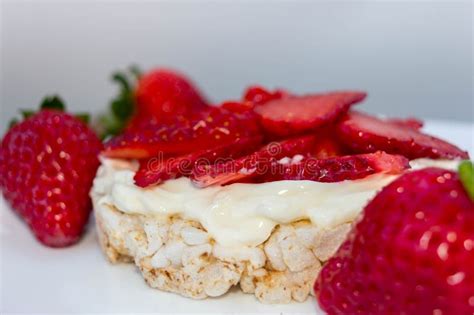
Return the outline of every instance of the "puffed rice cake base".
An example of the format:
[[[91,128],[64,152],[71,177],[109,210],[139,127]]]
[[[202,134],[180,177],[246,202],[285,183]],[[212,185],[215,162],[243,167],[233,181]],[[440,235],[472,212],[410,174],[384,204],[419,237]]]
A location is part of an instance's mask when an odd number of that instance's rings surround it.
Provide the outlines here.
[[[100,205],[93,199],[97,231],[103,252],[111,263],[127,262],[136,264],[145,280],[151,287],[161,290],[176,293],[189,298],[198,299],[222,296],[234,286],[239,286],[244,293],[254,294],[260,302],[271,304],[285,304],[293,301],[304,302],[313,291],[312,287],[323,263],[331,257],[345,239],[350,229],[350,223],[346,223],[329,230],[323,230],[313,225],[308,221],[301,221],[277,226],[265,243],[256,247],[240,248],[229,248],[221,246],[212,239],[198,222],[183,219],[179,217],[163,218],[127,214],[107,205]]]

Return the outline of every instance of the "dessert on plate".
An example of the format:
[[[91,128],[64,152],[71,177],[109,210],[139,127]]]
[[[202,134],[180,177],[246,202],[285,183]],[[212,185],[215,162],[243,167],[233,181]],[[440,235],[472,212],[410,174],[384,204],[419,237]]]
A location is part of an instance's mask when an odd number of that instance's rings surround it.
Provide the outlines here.
[[[95,126],[104,143],[87,124],[87,116],[66,114],[60,97],[45,98],[40,112],[23,111],[24,120],[13,125],[2,140],[0,151],[0,187],[5,198],[42,244],[52,247],[65,247],[79,242],[92,208],[101,247],[110,263],[127,262],[135,264],[150,287],[196,299],[222,296],[235,286],[264,303],[304,302],[310,295],[316,295],[322,309],[331,314],[469,314],[474,312],[474,169],[467,152],[444,140],[425,134],[421,120],[380,118],[357,110],[357,105],[367,97],[362,91],[339,91],[300,95],[281,89],[271,91],[259,86],[248,87],[241,100],[210,104],[187,78],[171,70],[159,69],[143,74],[133,68],[129,75],[115,74],[113,79],[121,85],[119,96],[112,101],[110,112],[100,117]]]
[[[343,91],[297,96],[283,90],[269,91],[257,86],[249,88],[241,101],[226,102],[217,106],[209,106],[192,84],[180,75],[167,71],[157,70],[144,75],[138,81],[133,100],[135,110],[123,130],[106,142],[91,194],[100,242],[110,262],[134,262],[151,287],[197,299],[221,296],[234,286],[239,286],[243,292],[253,294],[263,303],[286,303],[305,300],[312,293],[312,286],[323,264],[336,252],[367,203],[385,186],[407,172],[432,166],[455,170],[461,159],[467,158],[467,153],[447,142],[421,132],[422,122],[415,119],[382,119],[354,110],[353,106],[362,101],[367,94],[357,91]]]

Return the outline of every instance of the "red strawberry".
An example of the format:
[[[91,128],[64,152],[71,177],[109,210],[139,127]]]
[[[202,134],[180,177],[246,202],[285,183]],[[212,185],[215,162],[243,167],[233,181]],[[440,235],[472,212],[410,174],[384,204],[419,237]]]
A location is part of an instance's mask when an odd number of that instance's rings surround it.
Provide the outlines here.
[[[234,113],[247,113],[252,112],[254,108],[254,104],[250,102],[244,102],[228,101],[226,102],[225,102],[220,105],[221,107]]]
[[[0,186],[6,199],[28,224],[39,241],[49,246],[56,247],[67,246],[77,242],[87,222],[91,208],[89,193],[99,162],[97,157],[102,145],[99,139],[87,126],[77,119],[65,113],[54,110],[44,110],[16,125],[7,133],[2,142],[0,152]]]
[[[148,119],[152,117],[162,122],[174,121],[175,116],[187,116],[196,112],[207,109],[207,104],[203,98],[189,80],[179,73],[170,70],[162,69],[157,69],[149,72],[142,76],[140,72],[137,68],[132,66],[127,72],[115,72],[112,77],[113,81],[119,84],[120,89],[118,95],[111,101],[109,111],[99,118],[102,138],[118,135],[127,129],[133,128],[136,122],[144,118]]]
[[[136,186],[145,187],[159,184],[166,180],[190,175],[193,169],[197,165],[210,165],[217,161],[218,162],[228,161],[228,159],[243,155],[254,150],[261,142],[261,137],[239,139],[235,142],[210,149],[202,150],[174,158],[174,157],[165,160],[163,156],[160,156],[140,161],[140,167],[134,178]]]
[[[312,153],[311,156],[318,159],[324,159],[343,155],[344,150],[338,142],[331,138],[321,138],[323,139],[318,139],[318,140]]]
[[[275,100],[285,98],[289,96],[289,93],[283,90],[279,89],[273,92],[271,92],[260,86],[250,86],[245,92],[243,98],[244,102],[249,102],[255,105],[259,105],[264,104],[272,100]]]
[[[222,185],[237,182],[247,181],[250,179],[266,172],[272,163],[282,158],[299,154],[308,154],[314,147],[316,137],[311,135],[290,139],[284,141],[271,143],[259,150],[251,154],[235,160],[210,166],[206,166],[198,165],[193,171],[192,177],[195,184],[200,187],[206,187],[212,185]]]
[[[185,76],[175,71],[164,69],[155,69],[142,76],[139,80],[135,93],[137,112],[142,114],[149,115],[160,118],[165,118],[171,115],[181,115],[192,111],[206,109],[207,103],[194,86]]]
[[[325,130],[319,130],[315,132],[317,139],[314,148],[310,154],[311,157],[319,159],[322,159],[339,156],[346,155],[345,148],[341,144],[339,140],[334,136],[334,132],[333,128],[322,128]]]
[[[255,112],[259,115],[263,126],[268,133],[279,136],[302,133],[333,122],[347,112],[352,105],[361,101],[366,97],[366,93],[360,92],[341,91],[323,94],[317,94],[298,97],[292,97],[279,100],[270,101],[255,108]]]
[[[250,114],[244,114],[232,113],[225,109],[216,107],[205,110],[188,117],[180,116],[174,116],[173,121],[165,124],[153,118],[137,121],[133,128],[109,141],[105,145],[104,155],[113,158],[148,158],[162,154],[166,156],[190,153],[200,150],[210,149],[222,145],[229,144],[240,138],[259,136],[260,132],[255,117]]]
[[[410,128],[416,130],[420,130],[424,125],[423,121],[420,120],[416,118],[399,119],[395,118],[390,118],[392,119],[388,119],[389,122],[400,126]]]
[[[256,105],[263,104],[267,102],[272,100],[286,98],[289,94],[285,91],[280,89],[273,92],[268,91],[263,88],[259,86],[250,86],[244,94],[242,102],[234,101],[227,101],[221,104],[220,106],[232,112],[241,113],[246,113],[252,111]]]
[[[260,177],[260,181],[267,182],[281,180],[308,180],[320,182],[337,182],[345,180],[354,180],[363,178],[376,173],[381,173],[398,174],[409,168],[409,162],[404,156],[391,155],[381,152],[377,153],[336,157],[324,159],[317,159],[310,157],[303,158],[296,162],[283,163],[279,162],[274,163],[268,173]]]
[[[401,126],[399,123],[395,123],[357,112],[351,112],[337,125],[340,140],[355,151],[361,153],[368,153],[382,150],[388,153],[396,154],[400,154],[412,159],[424,157],[435,158],[468,158],[467,152],[461,150],[457,147],[440,139],[422,133],[410,127]]]
[[[364,217],[351,231],[347,240],[323,268],[315,285],[315,292],[321,307],[329,314],[474,314],[474,203],[469,198],[456,173],[438,168],[429,168],[405,174],[382,190],[364,210]],[[471,173],[470,184],[474,184],[474,177]]]

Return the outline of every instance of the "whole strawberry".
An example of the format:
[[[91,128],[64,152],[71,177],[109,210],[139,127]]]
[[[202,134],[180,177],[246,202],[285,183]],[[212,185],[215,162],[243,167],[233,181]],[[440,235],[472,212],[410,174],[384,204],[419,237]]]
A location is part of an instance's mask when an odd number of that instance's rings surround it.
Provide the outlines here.
[[[95,134],[80,120],[59,110],[61,103],[58,98],[52,98],[44,102],[44,109],[12,127],[2,141],[0,151],[0,186],[5,198],[27,223],[39,241],[46,245],[53,247],[61,247],[70,245],[78,241],[87,222],[91,208],[91,202],[89,196],[89,191],[99,163],[98,154],[102,148],[102,144]],[[55,104],[58,109],[46,109],[48,105]]]
[[[167,124],[179,118],[184,119],[197,112],[208,109],[208,103],[191,81],[191,80],[182,74],[174,70],[159,68],[151,70],[143,74],[136,66],[132,66],[125,72],[120,72],[114,73],[112,77],[113,81],[119,84],[119,93],[112,101],[110,105],[110,111],[101,117],[102,137],[113,136],[120,134],[127,129],[134,128],[144,120],[148,120],[152,118],[161,123]]]
[[[190,80],[178,72],[166,69],[154,69],[140,77],[135,92],[137,111],[146,115],[151,115],[158,118],[169,115],[182,115],[191,111],[203,109],[207,107],[207,103]]]
[[[472,173],[461,176],[454,172],[436,168],[430,168],[405,174],[382,190],[365,209],[363,219],[354,227],[347,240],[323,268],[315,285],[315,292],[321,307],[330,314],[474,314],[474,203],[468,193],[474,184],[474,177],[471,164],[467,171]],[[466,190],[461,182],[460,177],[470,188]]]

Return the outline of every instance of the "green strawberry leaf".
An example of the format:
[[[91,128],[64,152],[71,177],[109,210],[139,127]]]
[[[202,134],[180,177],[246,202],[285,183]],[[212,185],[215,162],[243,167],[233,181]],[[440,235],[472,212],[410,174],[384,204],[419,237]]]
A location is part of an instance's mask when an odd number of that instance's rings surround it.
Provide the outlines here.
[[[21,112],[23,119],[26,119],[34,115],[37,112],[30,110],[21,110]]]
[[[138,66],[134,64],[129,67],[130,74],[131,72],[134,76],[136,81],[138,81],[141,77],[143,72],[141,70]]]
[[[102,139],[105,139],[106,137],[115,135],[119,134],[122,130],[123,126],[121,121],[117,119],[114,115],[104,115],[100,117],[99,122],[101,126],[103,129],[101,136]]]
[[[51,109],[55,110],[64,111],[65,109],[64,101],[62,100],[60,96],[56,95],[50,95],[52,96],[47,96],[42,99],[40,106],[40,110],[47,109]],[[86,124],[89,125],[90,119],[90,115],[87,113],[77,113],[72,115]],[[39,111],[31,110],[21,110],[22,120],[27,119],[35,114]],[[15,118],[10,121],[9,126],[10,130],[14,125],[18,124],[21,120]]]
[[[15,118],[13,119],[9,122],[9,129],[13,128],[15,125],[19,123],[19,120]]]
[[[73,115],[75,116],[74,117],[80,120],[86,124],[88,125],[90,121],[90,114],[86,113],[77,113]]]
[[[110,103],[109,111],[100,117],[99,122],[102,132],[101,136],[103,139],[107,137],[116,135],[123,131],[126,125],[133,115],[135,111],[135,103],[134,94],[136,83],[139,79],[141,75],[141,72],[137,66],[130,66],[127,72],[116,72],[111,76],[112,81],[118,84],[119,88],[118,94]]]
[[[41,109],[52,109],[62,111],[66,110],[65,109],[65,105],[62,99],[57,95],[51,95],[53,96],[48,96],[43,99],[40,106]]]
[[[459,166],[459,176],[462,183],[468,195],[473,202],[474,200],[474,167],[472,162],[468,160],[461,162]]]
[[[113,114],[121,120],[125,121],[126,120],[133,114],[134,106],[133,98],[133,94],[129,91],[130,92],[122,92],[118,98],[114,99],[111,103],[111,110]]]
[[[112,74],[112,81],[114,81],[118,83],[121,86],[122,90],[121,92],[126,91],[130,91],[130,84],[127,77],[127,74],[119,72],[115,72],[117,73]]]

